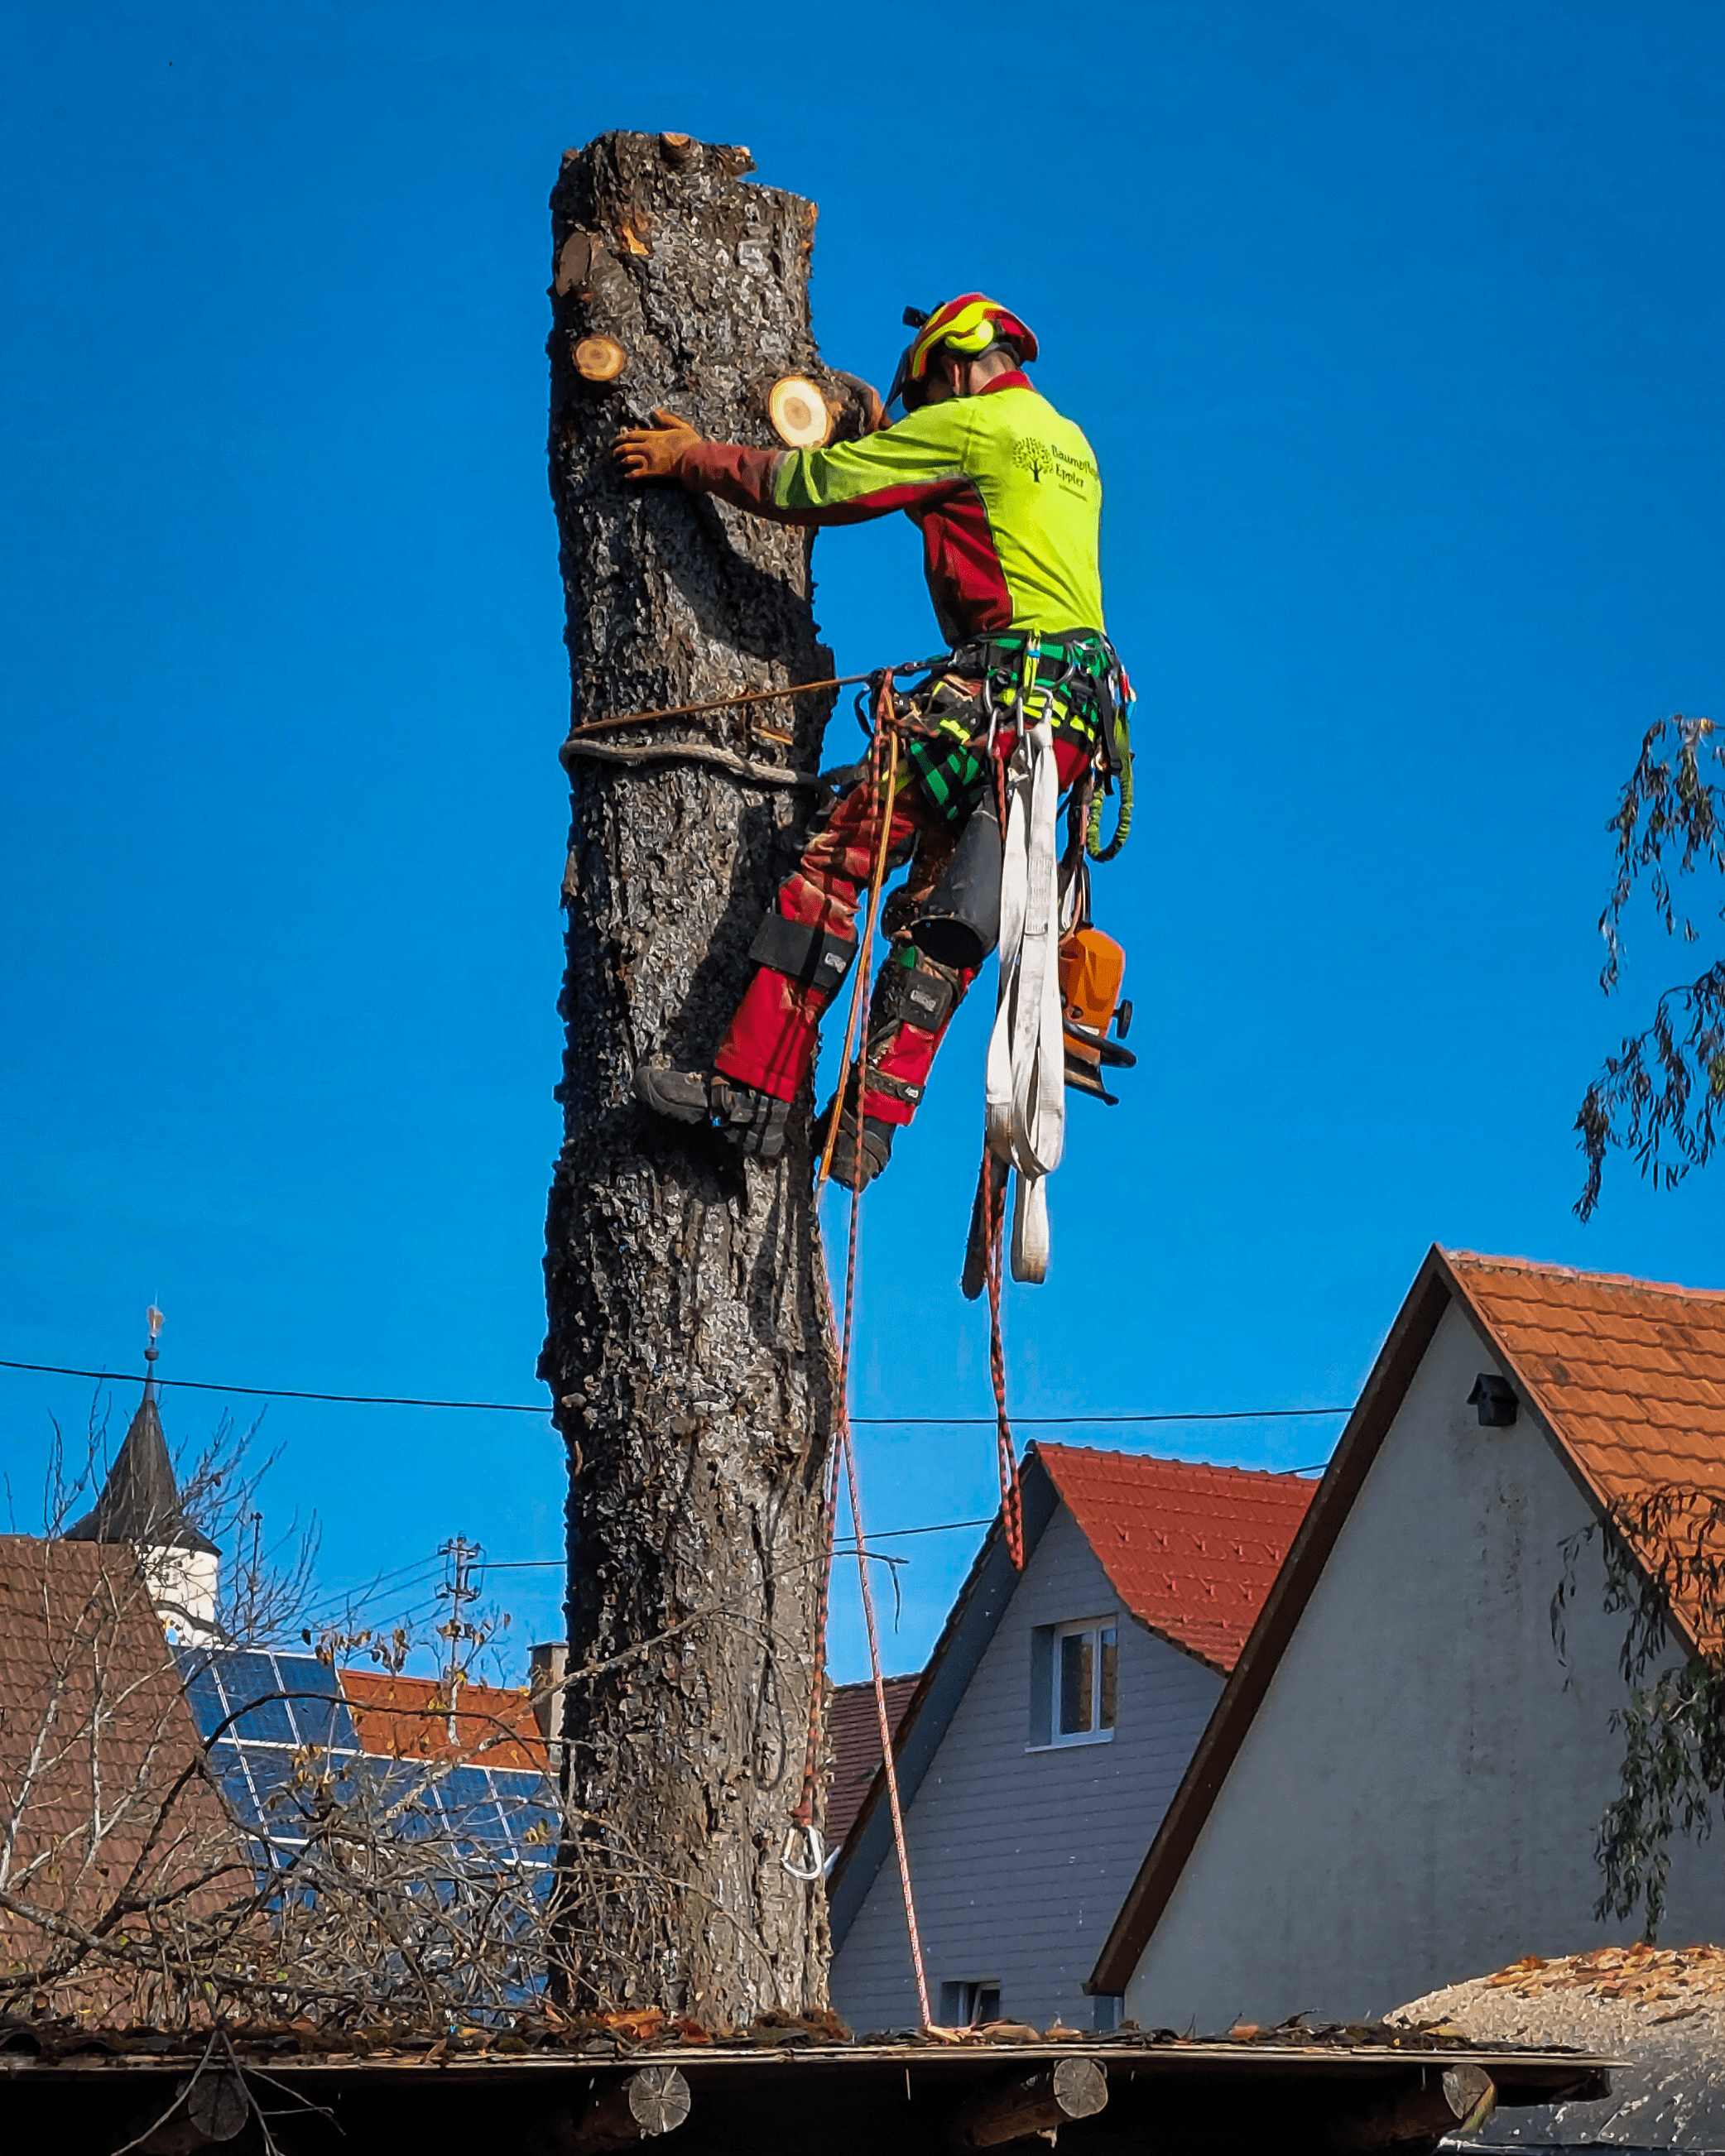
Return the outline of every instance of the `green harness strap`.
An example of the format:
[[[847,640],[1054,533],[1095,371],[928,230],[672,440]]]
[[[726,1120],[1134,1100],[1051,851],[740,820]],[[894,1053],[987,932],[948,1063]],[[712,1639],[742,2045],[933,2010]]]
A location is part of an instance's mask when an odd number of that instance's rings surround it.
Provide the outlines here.
[[[1004,632],[960,648],[951,655],[960,668],[993,678],[1003,692],[1014,697],[1028,721],[1038,707],[1048,715],[1055,731],[1103,747],[1103,785],[1092,801],[1085,849],[1095,862],[1111,861],[1122,851],[1131,833],[1133,799],[1129,716],[1133,696],[1122,665],[1106,637],[1088,630],[1065,637],[1044,637],[1034,632]],[[967,814],[987,774],[987,763],[970,746],[968,724],[956,716],[939,721],[935,736],[907,740],[904,758],[940,813],[956,822]],[[1117,826],[1105,845],[1101,837],[1101,798],[1118,782]]]
[[[1100,633],[1083,632],[1067,638],[1041,639],[1034,634],[1010,632],[988,638],[984,659],[998,665],[1016,656],[1023,698],[1028,705],[1033,687],[1056,707],[1060,718],[1078,716],[1070,701],[1062,703],[1058,691],[1084,680],[1097,712],[1091,737],[1100,737],[1104,753],[1104,783],[1093,797],[1086,836],[1086,851],[1092,860],[1102,864],[1115,859],[1126,845],[1132,829],[1134,795],[1129,711],[1134,700],[1128,677],[1111,645]],[[1101,835],[1103,794],[1118,783],[1118,811],[1114,831],[1105,844]]]

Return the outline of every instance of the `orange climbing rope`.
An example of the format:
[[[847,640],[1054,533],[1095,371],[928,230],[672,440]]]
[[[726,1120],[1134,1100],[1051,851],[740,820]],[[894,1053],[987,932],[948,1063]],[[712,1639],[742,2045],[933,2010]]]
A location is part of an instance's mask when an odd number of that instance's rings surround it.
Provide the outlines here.
[[[824,1725],[823,1699],[827,1628],[836,1532],[839,1473],[845,1437],[834,1435],[824,1485],[828,1533],[816,1597],[816,1654],[803,1774],[799,1799],[792,1814],[793,1836],[799,1830],[809,1842],[812,1866],[807,1869],[787,1863],[796,1876],[814,1876],[819,1871],[823,1856],[812,1820]],[[891,814],[891,803],[896,781],[897,742],[888,726],[878,726],[870,748],[870,763],[884,784],[886,812],[870,882],[860,963],[855,971],[840,1071],[850,1070],[863,988],[868,978],[869,947],[886,871]],[[814,1184],[816,1199],[829,1177],[839,1132],[844,1092],[842,1086]],[[853,1208],[846,1287],[846,1346],[856,1255],[856,1219]],[[818,1278],[829,1337],[838,1342],[838,1329],[823,1268]],[[840,1353],[837,1383],[841,1430],[849,1433],[843,1371],[848,1355]],[[891,708],[891,671],[880,684],[879,710],[890,715]],[[884,774],[880,765],[883,742],[888,744]]]
[[[990,1321],[989,1366],[996,1409],[997,1450],[1004,1536],[1014,1569],[1022,1572],[1025,1564],[1020,1493],[1014,1436],[1009,1419],[1002,1314],[1006,1176],[1004,1167],[985,1147],[982,1171],[984,1180],[988,1234],[985,1274]]]
[[[854,1448],[845,1417],[842,1444],[870,1661],[871,1674],[893,1833],[922,2025],[926,2029],[933,2021],[916,1915],[898,1783],[891,1725],[887,1705],[859,1492]],[[854,1192],[851,1208],[853,1224],[857,1217],[858,1199]],[[850,1333],[850,1300],[847,1296],[846,1336]]]
[[[801,1799],[792,1814],[793,1830],[806,1834],[814,1861],[807,1870],[785,1861],[798,1877],[818,1876],[823,1853],[812,1822],[822,1738],[826,1639],[841,1471],[852,1520],[886,1786],[922,2024],[932,2026],[932,2013],[911,1877],[860,1496],[860,1481],[848,1409],[859,1245],[860,1194],[852,1188],[842,1318],[834,1316],[824,1265],[819,1276],[823,1305],[836,1349],[833,1446],[823,1485],[829,1532],[816,1596],[817,1644]],[[894,670],[875,675],[875,723],[870,755],[872,782],[881,789],[882,814],[847,1019],[839,1086],[814,1182],[816,1197],[828,1179],[846,1107],[855,1115],[855,1159],[862,1159],[866,1034],[858,1038],[889,852],[902,724],[892,704]],[[1003,1322],[1007,1171],[984,1146],[979,1194],[986,1236],[985,1269],[990,1322],[990,1373],[995,1403],[1003,1531],[1014,1567],[1021,1572],[1025,1563],[1021,1494],[1008,1406]],[[996,748],[992,757],[1001,824],[1005,825],[1005,762]]]

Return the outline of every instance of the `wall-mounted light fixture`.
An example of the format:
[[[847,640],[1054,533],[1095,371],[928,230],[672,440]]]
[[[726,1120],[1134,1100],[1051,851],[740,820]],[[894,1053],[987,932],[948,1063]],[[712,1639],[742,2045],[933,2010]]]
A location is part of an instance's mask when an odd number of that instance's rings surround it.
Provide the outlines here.
[[[1468,1404],[1476,1408],[1480,1427],[1499,1428],[1513,1424],[1517,1421],[1517,1403],[1514,1391],[1507,1378],[1495,1373],[1481,1373],[1477,1376],[1468,1398]]]

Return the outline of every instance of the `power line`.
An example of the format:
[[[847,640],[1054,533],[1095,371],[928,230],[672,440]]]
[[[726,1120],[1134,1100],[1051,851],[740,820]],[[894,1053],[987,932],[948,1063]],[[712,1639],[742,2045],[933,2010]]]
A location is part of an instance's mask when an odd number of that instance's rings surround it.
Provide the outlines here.
[[[1309,1408],[1278,1408],[1245,1410],[1029,1415],[1013,1414],[1013,1425],[1067,1426],[1168,1424],[1191,1422],[1218,1423],[1352,1414],[1350,1406],[1339,1405]],[[928,1416],[853,1416],[849,1418],[851,1424],[891,1426],[996,1426],[997,1418],[992,1415]]]
[[[342,1615],[355,1614],[372,1603],[387,1597],[409,1593],[425,1583],[439,1562],[434,1557],[417,1560],[388,1573],[374,1576],[369,1582],[345,1589],[331,1589],[320,1593],[302,1614],[306,1623],[317,1622],[332,1610]]]
[[[958,1520],[922,1524],[894,1530],[870,1530],[868,1541],[906,1538],[993,1526],[998,1514]],[[567,1560],[562,1558],[533,1560],[480,1560],[472,1568],[477,1571],[530,1569],[564,1569]],[[1301,1475],[1322,1473],[1325,1463],[1317,1463],[1311,1466],[1283,1471]]]
[[[885,1539],[902,1538],[992,1526],[996,1515],[973,1518],[930,1523],[895,1530],[871,1530],[868,1538],[870,1543]],[[563,1568],[567,1561],[563,1558],[540,1560],[483,1561],[475,1568],[483,1571],[499,1569]],[[845,1543],[839,1547],[854,1549],[855,1543]]]
[[[297,1399],[320,1403],[507,1413],[550,1416],[549,1406],[485,1400],[371,1395],[233,1384],[157,1376],[157,1385],[268,1399]],[[1014,1424],[1026,1426],[1143,1425],[1181,1423],[1223,1423],[1346,1414],[1353,1411],[1348,1404],[1306,1408],[1280,1407],[1247,1410],[1168,1411],[1139,1414],[1014,1414]],[[852,1426],[913,1427],[993,1427],[996,1418],[988,1415],[852,1415]],[[0,1368],[80,1378],[111,1383],[140,1383],[137,1375],[0,1358]]]
[[[321,1403],[462,1409],[550,1415],[549,1406],[485,1401],[366,1395],[222,1383],[181,1378],[157,1377],[157,1385],[261,1398],[302,1399]],[[69,1376],[118,1383],[142,1382],[134,1374],[55,1366],[0,1358],[0,1368],[29,1372]]]

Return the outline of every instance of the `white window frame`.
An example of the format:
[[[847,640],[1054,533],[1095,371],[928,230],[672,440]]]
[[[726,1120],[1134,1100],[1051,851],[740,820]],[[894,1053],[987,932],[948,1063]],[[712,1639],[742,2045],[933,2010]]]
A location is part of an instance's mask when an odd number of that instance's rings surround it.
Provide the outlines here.
[[[949,2005],[956,2010],[956,2018],[948,2025],[963,2027],[983,2025],[978,2018],[985,1994],[992,1993],[995,1997],[997,2018],[1004,2011],[1000,2004],[1001,1983],[997,1977],[974,1979],[944,1979],[939,1987],[942,2010],[947,2011]]]
[[[1117,1613],[1068,1621],[1052,1628],[1050,1703],[1049,1745],[1051,1749],[1112,1742],[1117,1721],[1118,1651],[1119,1628]],[[1091,1727],[1081,1732],[1063,1732],[1060,1728],[1062,1702],[1061,1681],[1063,1642],[1070,1637],[1091,1634],[1096,1640],[1091,1662]],[[1106,1631],[1114,1634],[1116,1661],[1116,1724],[1101,1727],[1102,1646],[1101,1636]]]

